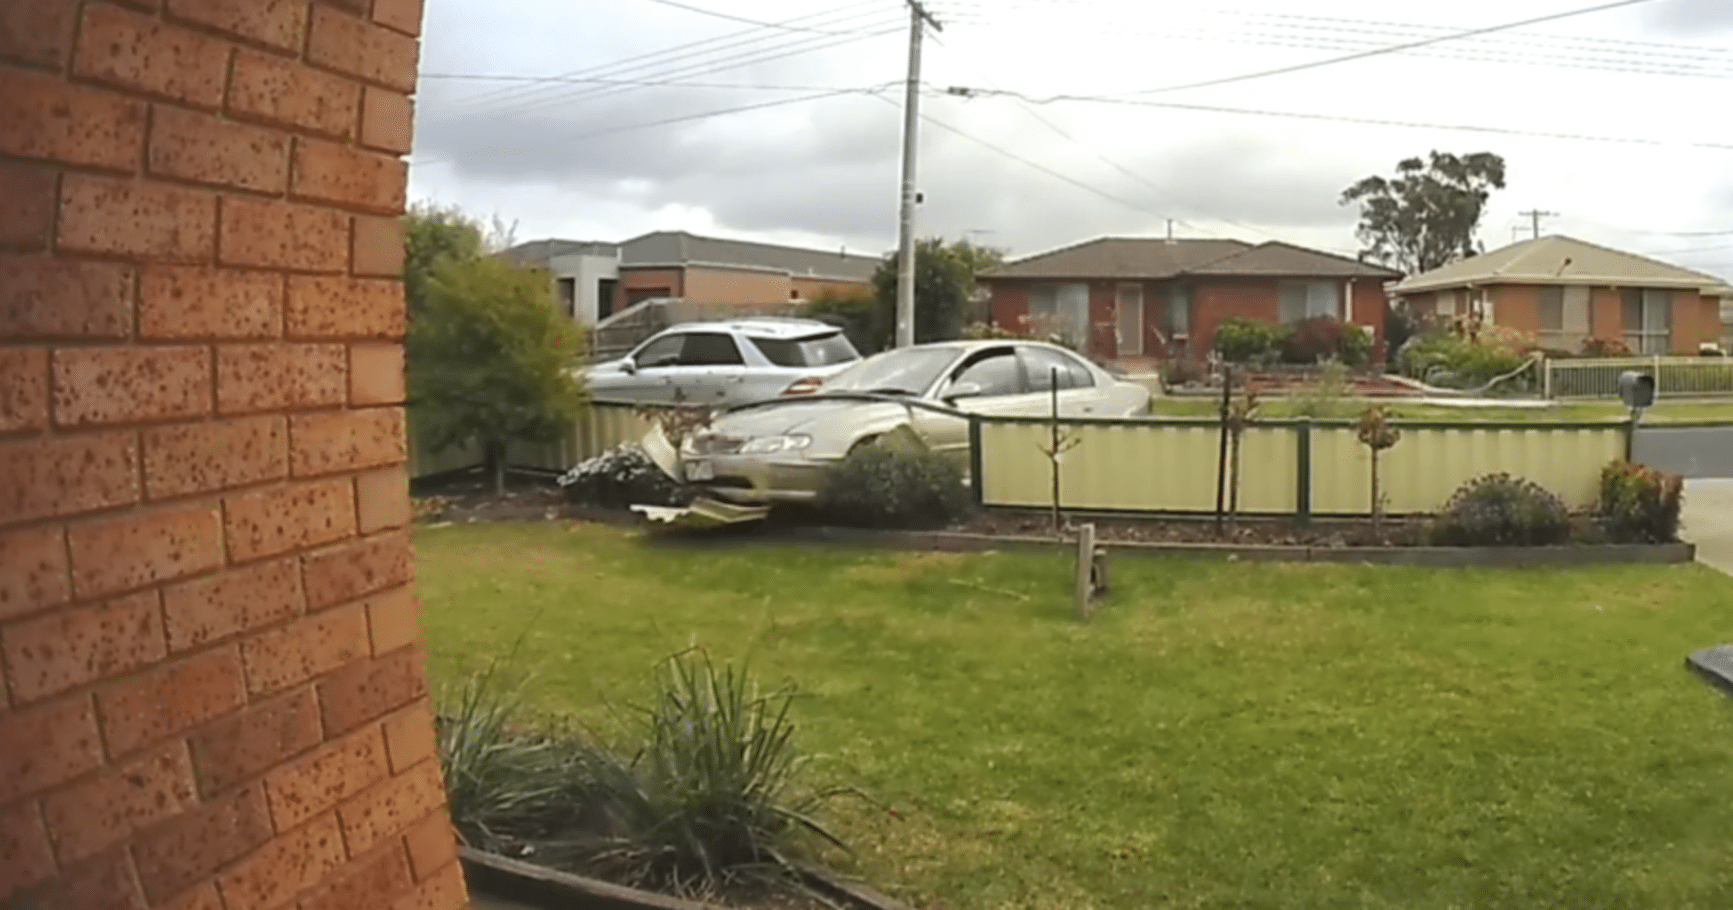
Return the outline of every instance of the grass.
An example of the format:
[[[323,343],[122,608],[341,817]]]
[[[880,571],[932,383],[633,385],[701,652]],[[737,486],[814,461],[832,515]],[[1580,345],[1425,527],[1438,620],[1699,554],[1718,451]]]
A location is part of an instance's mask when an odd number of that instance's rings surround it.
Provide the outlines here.
[[[1427,420],[1570,422],[1629,418],[1629,410],[1618,403],[1598,402],[1563,403],[1547,407],[1470,407],[1405,403],[1398,399],[1372,402],[1350,398],[1339,403],[1343,416],[1351,417],[1370,404],[1382,404],[1395,418]],[[1733,421],[1733,400],[1661,402],[1644,413],[1645,422],[1714,421]],[[1215,417],[1220,402],[1212,397],[1159,397],[1152,404],[1152,411],[1159,416],[1186,417]],[[1280,398],[1265,398],[1260,401],[1259,416],[1273,418],[1294,416],[1292,401]]]
[[[829,826],[857,849],[860,873],[921,908],[1481,908],[1725,908],[1733,903],[1733,704],[1682,668],[1687,651],[1726,639],[1733,583],[1700,567],[1607,567],[1576,570],[1461,571],[1120,559],[1111,601],[1091,628],[1069,622],[1068,562],[1055,555],[872,554],[817,548],[683,550],[644,544],[626,531],[577,524],[459,526],[419,532],[416,549],[434,675],[456,680],[510,650],[522,632],[532,708],[605,726],[611,703],[644,699],[658,661],[697,642],[719,657],[749,658],[761,680],[799,683],[796,719],[818,783],[858,784],[898,814],[840,803]]]

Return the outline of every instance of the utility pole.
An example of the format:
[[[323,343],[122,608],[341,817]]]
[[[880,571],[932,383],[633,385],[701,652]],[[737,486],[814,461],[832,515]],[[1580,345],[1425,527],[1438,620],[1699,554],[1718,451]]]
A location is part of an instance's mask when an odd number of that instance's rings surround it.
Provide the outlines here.
[[[920,0],[907,0],[911,11],[910,40],[906,89],[899,233],[899,263],[896,304],[895,347],[907,347],[914,343],[914,299],[916,256],[915,220],[921,54],[925,25],[930,24],[936,31],[942,31],[942,24],[927,12]]]
[[[1518,212],[1519,216],[1527,217],[1531,219],[1533,239],[1538,239],[1540,235],[1541,223],[1541,219],[1545,217],[1556,217],[1560,213],[1536,209],[1524,212]]]

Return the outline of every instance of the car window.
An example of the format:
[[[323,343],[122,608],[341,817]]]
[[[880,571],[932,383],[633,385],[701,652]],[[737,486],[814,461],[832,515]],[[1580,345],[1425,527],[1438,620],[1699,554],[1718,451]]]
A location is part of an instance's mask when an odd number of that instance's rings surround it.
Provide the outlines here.
[[[728,334],[709,332],[693,332],[685,335],[685,342],[680,358],[680,364],[686,366],[740,365],[744,363],[744,359],[734,339]]]
[[[771,363],[781,367],[794,368],[822,367],[851,362],[859,359],[859,353],[840,331],[798,339],[784,339],[750,338],[751,342]]]
[[[922,395],[931,387],[958,356],[955,349],[942,348],[906,348],[880,353],[842,371],[825,382],[819,390],[826,393],[873,392],[888,394]]]
[[[1028,347],[1023,349],[1022,354],[1032,390],[1045,392],[1052,390],[1054,375],[1057,370],[1058,390],[1091,387],[1095,385],[1094,375],[1086,366],[1075,358],[1049,348]]]
[[[679,363],[686,337],[684,333],[676,333],[659,337],[646,344],[633,358],[633,362],[640,368],[672,366]]]
[[[996,352],[966,367],[953,379],[952,388],[971,383],[979,387],[978,396],[987,397],[1020,394],[1023,390],[1021,371],[1016,357],[1012,351],[1007,350],[1001,353]]]

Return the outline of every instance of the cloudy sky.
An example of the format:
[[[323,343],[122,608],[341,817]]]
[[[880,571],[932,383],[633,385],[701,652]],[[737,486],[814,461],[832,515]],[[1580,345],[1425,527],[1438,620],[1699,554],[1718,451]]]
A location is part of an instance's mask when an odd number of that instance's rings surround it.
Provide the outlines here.
[[[1494,195],[1481,230],[1488,249],[1527,235],[1526,210],[1547,210],[1543,232],[1572,234],[1733,278],[1733,23],[1733,0],[1652,0],[1316,67],[1310,63],[1611,3],[1604,0],[1456,0],[1450,4],[1364,0],[1241,0],[1187,4],[1141,0],[927,0],[944,29],[926,42],[920,142],[920,233],[987,242],[1022,255],[1106,234],[1176,234],[1283,240],[1351,254],[1356,213],[1336,202],[1343,187],[1427,150],[1497,152],[1508,161],[1508,188]],[[880,253],[895,245],[907,14],[902,0],[429,0],[411,195],[516,223],[518,239],[620,240],[659,228]]]

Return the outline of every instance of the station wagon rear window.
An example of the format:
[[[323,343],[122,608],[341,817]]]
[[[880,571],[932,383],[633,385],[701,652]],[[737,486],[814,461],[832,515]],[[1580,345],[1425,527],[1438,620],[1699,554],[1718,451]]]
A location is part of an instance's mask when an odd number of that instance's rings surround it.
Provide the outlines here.
[[[769,361],[777,366],[791,368],[813,368],[851,362],[859,359],[859,355],[855,348],[840,331],[826,334],[798,339],[783,339],[751,338],[752,342]]]

